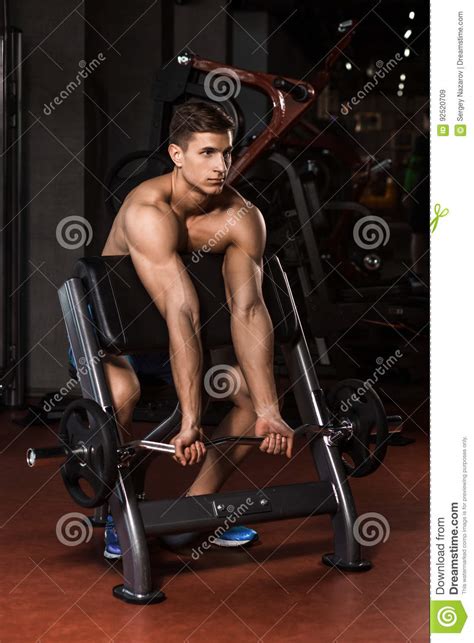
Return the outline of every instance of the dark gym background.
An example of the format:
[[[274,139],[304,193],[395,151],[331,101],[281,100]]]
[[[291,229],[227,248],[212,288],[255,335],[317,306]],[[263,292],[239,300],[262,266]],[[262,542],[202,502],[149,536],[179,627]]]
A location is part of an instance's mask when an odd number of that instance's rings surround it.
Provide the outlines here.
[[[63,282],[76,258],[85,254],[99,254],[112,222],[104,204],[104,182],[108,169],[126,153],[147,147],[152,115],[151,87],[154,73],[176,53],[187,47],[201,56],[247,68],[300,78],[308,74],[338,41],[337,23],[351,17],[363,18],[348,51],[341,56],[315,109],[323,120],[336,115],[341,123],[330,128],[363,155],[377,152],[376,161],[391,158],[397,203],[390,213],[394,224],[389,248],[403,271],[402,260],[409,265],[409,235],[403,178],[411,148],[422,127],[423,104],[427,108],[428,76],[428,26],[425,3],[414,3],[416,20],[408,20],[409,5],[388,1],[371,11],[370,2],[333,3],[329,6],[310,2],[232,2],[225,10],[211,2],[64,3],[49,1],[47,12],[35,2],[10,3],[10,24],[21,26],[24,52],[23,72],[23,219],[28,228],[22,290],[26,305],[25,358],[27,393],[42,395],[64,383],[64,357],[66,345],[55,289]],[[413,28],[411,53],[345,118],[339,112],[342,102],[355,94],[369,78],[365,72],[379,60],[386,61],[405,50],[402,31]],[[55,232],[58,222],[67,215],[85,216],[93,227],[93,239],[86,248],[64,249],[56,241]],[[49,117],[43,114],[44,103],[48,104],[78,71],[79,60],[91,61],[101,51],[107,59]],[[355,134],[357,112],[377,115],[377,129],[364,128]],[[402,71],[408,76],[402,98],[396,95]],[[269,38],[264,50],[254,44]],[[352,60],[352,70],[345,68]]]
[[[399,349],[404,355],[377,385],[389,411],[403,416],[402,436],[417,441],[392,451],[396,460],[384,482],[400,485],[392,498],[394,513],[406,513],[399,534],[387,542],[386,569],[394,572],[408,533],[422,553],[427,542],[427,526],[428,340],[428,245],[417,268],[413,270],[411,218],[415,200],[410,197],[428,188],[428,175],[407,189],[407,175],[413,168],[416,145],[429,136],[425,126],[429,115],[429,5],[422,0],[344,1],[276,0],[88,1],[50,0],[46,3],[12,0],[3,12],[3,27],[21,31],[22,61],[4,70],[2,182],[4,197],[1,214],[3,275],[0,325],[2,336],[0,369],[6,430],[4,449],[33,428],[40,398],[63,387],[70,377],[66,353],[67,343],[56,290],[69,276],[77,257],[100,254],[113,219],[105,203],[107,173],[125,154],[148,147],[153,112],[152,85],[156,72],[181,51],[242,68],[310,81],[341,37],[337,25],[351,18],[359,21],[350,45],[340,56],[309,118],[322,129],[326,129],[363,161],[373,155],[373,164],[391,159],[364,195],[366,206],[390,224],[390,241],[381,250],[383,283],[395,282],[402,276],[403,289],[394,305],[399,324],[372,318],[370,326],[344,327],[338,316],[339,293],[326,312],[325,321],[337,319],[339,341],[331,340],[331,357],[315,365],[324,385],[348,376],[370,377],[379,363]],[[393,598],[392,626],[383,615],[373,626],[384,640],[427,640],[426,615],[409,612],[410,628],[404,628],[396,615],[411,608],[404,599],[405,588],[412,601],[427,597],[427,571],[411,549],[414,570]],[[74,249],[58,244],[56,229],[61,220],[71,215],[87,218],[93,231],[89,245]],[[74,92],[47,116],[43,110],[80,70],[80,62],[95,59],[101,52],[105,59]],[[345,116],[340,110],[373,77],[378,61],[390,61],[398,51],[402,61]],[[350,623],[362,607],[338,626],[330,627],[323,640],[374,640],[359,622],[350,630]],[[329,161],[330,190],[341,200],[351,200],[347,185],[341,190],[340,176],[351,176],[351,169],[332,166]],[[257,114],[265,112],[265,104],[243,92],[242,99],[250,127],[259,128]],[[365,507],[378,506],[385,491],[374,483],[358,483]],[[27,475],[22,460],[12,461],[5,470],[14,481]],[[358,281],[342,277],[349,292],[363,284],[377,285],[368,272]],[[318,610],[329,614],[342,594],[321,597]],[[364,256],[349,237],[346,256],[356,251],[354,262],[364,262]],[[228,640],[223,632],[207,631],[208,639]],[[414,305],[418,324],[413,327],[406,311]],[[292,640],[309,640],[309,632],[296,630]],[[285,409],[292,420],[295,412],[290,395]],[[73,641],[97,635],[87,629]],[[374,582],[372,599],[383,589]],[[299,310],[309,326],[308,309]],[[34,529],[34,504],[28,508]],[[280,640],[277,628],[267,638]],[[158,395],[173,394],[165,386]],[[291,629],[280,637],[291,640]],[[427,232],[417,240],[427,244]],[[279,363],[275,369],[284,377]]]

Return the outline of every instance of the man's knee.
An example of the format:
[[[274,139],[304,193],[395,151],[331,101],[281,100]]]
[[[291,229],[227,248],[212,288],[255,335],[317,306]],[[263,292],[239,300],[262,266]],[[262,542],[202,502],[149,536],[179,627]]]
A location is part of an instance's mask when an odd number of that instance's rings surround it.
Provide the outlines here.
[[[121,410],[127,411],[134,408],[141,396],[141,390],[138,378],[132,367],[128,365],[126,368],[106,367],[107,378],[114,407],[117,412]]]
[[[140,384],[137,377],[131,377],[124,381],[118,383],[113,392],[114,401],[116,406],[120,408],[134,408],[138,402],[141,396],[141,391]]]
[[[243,390],[245,391],[240,391],[236,393],[229,398],[233,403],[236,407],[255,412],[253,403],[248,390]]]
[[[257,419],[256,411],[247,386],[245,380],[240,390],[238,391],[230,398],[233,403],[235,408],[244,412],[247,419],[248,425],[247,431],[251,431]]]

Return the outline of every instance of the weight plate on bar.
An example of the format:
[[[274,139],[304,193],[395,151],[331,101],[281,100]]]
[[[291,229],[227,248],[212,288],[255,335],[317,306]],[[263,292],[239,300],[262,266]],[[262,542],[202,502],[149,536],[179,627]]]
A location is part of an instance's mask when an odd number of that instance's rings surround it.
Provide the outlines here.
[[[59,437],[68,452],[67,460],[61,468],[61,472],[66,488],[73,499],[81,506],[90,508],[100,506],[105,502],[112,492],[116,482],[118,468],[116,427],[114,418],[103,410],[94,400],[86,399],[79,399],[68,405],[60,423]],[[84,489],[84,482],[86,482],[91,491]]]
[[[349,475],[356,477],[363,477],[371,474],[379,467],[385,457],[388,445],[389,433],[387,418],[383,404],[378,395],[366,382],[356,379],[348,379],[340,382],[330,391],[327,399],[330,408],[335,417],[334,424],[344,419],[348,419],[353,425],[353,434],[350,439],[341,441],[339,447],[342,453],[351,457],[352,463],[343,458],[346,469]],[[375,443],[370,439],[374,433]]]

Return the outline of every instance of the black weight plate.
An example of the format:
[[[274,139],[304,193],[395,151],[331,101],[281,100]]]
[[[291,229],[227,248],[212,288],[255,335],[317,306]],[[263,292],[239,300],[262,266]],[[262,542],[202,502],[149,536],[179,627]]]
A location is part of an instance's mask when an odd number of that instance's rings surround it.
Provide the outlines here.
[[[340,442],[340,450],[351,458],[353,465],[344,460],[345,468],[351,476],[360,477],[370,475],[379,467],[385,457],[388,445],[389,435],[388,424],[384,407],[377,393],[366,382],[356,379],[348,379],[340,382],[331,390],[328,396],[328,404],[335,417],[334,424],[346,418],[352,422],[354,429],[353,436],[348,440]],[[375,433],[375,445],[370,436]]]
[[[117,446],[115,419],[107,413],[93,400],[79,399],[68,405],[61,421],[59,435],[60,439],[70,453],[65,463],[61,468],[61,473],[66,487],[72,498],[81,506],[90,508],[100,506],[105,502],[112,492],[117,478]],[[93,491],[88,494],[80,482],[85,480]],[[78,449],[83,450],[79,457],[72,452]]]

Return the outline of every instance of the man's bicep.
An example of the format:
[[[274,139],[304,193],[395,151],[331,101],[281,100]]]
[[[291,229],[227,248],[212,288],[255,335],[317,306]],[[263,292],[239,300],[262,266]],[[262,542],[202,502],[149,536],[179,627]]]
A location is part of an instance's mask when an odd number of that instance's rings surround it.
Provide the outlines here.
[[[137,275],[161,313],[165,317],[169,312],[186,309],[197,310],[198,305],[196,292],[185,267],[176,249],[177,241],[176,222],[172,219],[157,211],[143,209],[137,213],[133,222],[127,228],[127,238],[129,250]]]
[[[223,274],[227,300],[229,307],[233,313],[242,312],[246,312],[258,303],[262,298],[263,261],[256,261],[245,252],[237,246],[231,244],[226,251],[223,266]]]
[[[233,229],[231,243],[226,249],[223,270],[228,306],[235,312],[248,310],[262,299],[263,257],[266,238],[265,222],[262,215],[258,209],[252,206],[244,217],[240,218]]]

